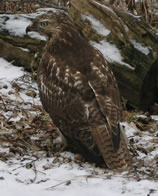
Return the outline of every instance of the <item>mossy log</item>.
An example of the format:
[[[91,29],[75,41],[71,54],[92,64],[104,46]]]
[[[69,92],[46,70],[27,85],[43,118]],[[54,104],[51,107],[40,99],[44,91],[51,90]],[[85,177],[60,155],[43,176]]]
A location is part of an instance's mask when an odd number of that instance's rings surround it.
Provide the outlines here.
[[[31,69],[31,65],[33,66],[37,66],[32,64],[35,63],[34,59],[34,55],[37,53],[41,53],[43,46],[44,48],[45,42],[40,40],[34,39],[32,39],[28,37],[21,37],[10,35],[7,33],[3,33],[0,33],[0,57],[2,57],[17,66],[21,66],[25,68],[25,70],[30,71]]]
[[[69,11],[69,16],[71,20],[75,23],[77,28],[86,36],[88,40],[98,43],[102,41],[105,41],[116,46],[119,50],[123,60],[123,63],[117,62],[109,62],[117,79],[121,94],[130,104],[136,107],[139,107],[145,110],[149,108],[153,103],[158,102],[158,87],[157,83],[158,77],[158,37],[148,24],[144,22],[142,18],[128,13],[120,10],[113,6],[106,3],[102,0],[95,0],[97,1],[89,0],[71,0],[71,7]],[[104,35],[98,31],[94,28],[92,22],[86,16],[88,16],[95,20],[99,21],[110,33],[108,35]],[[125,64],[130,66],[124,66]]]

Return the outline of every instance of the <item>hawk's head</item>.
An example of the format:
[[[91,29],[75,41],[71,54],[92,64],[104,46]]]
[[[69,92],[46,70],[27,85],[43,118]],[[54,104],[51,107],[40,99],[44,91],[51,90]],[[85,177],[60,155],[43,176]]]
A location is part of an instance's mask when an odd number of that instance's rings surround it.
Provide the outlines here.
[[[29,25],[26,29],[26,33],[30,31],[34,31],[39,33],[42,35],[46,36],[52,42],[47,42],[48,47],[55,52],[55,51],[61,55],[61,51],[70,51],[78,50],[83,51],[81,50],[85,49],[85,51],[89,50],[89,44],[78,30],[75,25],[71,22],[69,18],[65,13],[60,11],[61,12],[49,12],[46,14],[41,15],[34,19],[33,23]]]
[[[65,13],[57,12],[56,13],[50,12],[46,13],[48,14],[44,14],[40,16],[35,19],[34,19],[33,23],[30,24],[26,29],[26,33],[30,32],[31,31],[39,32],[41,34],[48,37],[58,34],[61,32],[63,27],[71,24],[66,14]]]

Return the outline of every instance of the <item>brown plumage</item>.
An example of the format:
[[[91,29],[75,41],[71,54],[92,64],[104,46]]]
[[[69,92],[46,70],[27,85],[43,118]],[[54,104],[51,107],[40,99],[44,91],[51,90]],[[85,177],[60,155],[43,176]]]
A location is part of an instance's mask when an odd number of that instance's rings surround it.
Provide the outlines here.
[[[119,125],[122,115],[122,111],[119,92],[116,80],[108,64],[101,53],[96,49],[90,45],[86,39],[82,37],[75,27],[64,13],[50,13],[37,17],[32,24],[25,31],[36,31],[47,36],[48,40],[44,50],[38,72],[38,83],[41,101],[45,110],[48,112],[55,124],[66,138],[71,145],[75,146],[77,150],[83,154],[85,158],[89,161],[95,162],[99,164],[105,162],[107,166],[112,169],[126,169],[130,167],[130,158],[124,136]]]

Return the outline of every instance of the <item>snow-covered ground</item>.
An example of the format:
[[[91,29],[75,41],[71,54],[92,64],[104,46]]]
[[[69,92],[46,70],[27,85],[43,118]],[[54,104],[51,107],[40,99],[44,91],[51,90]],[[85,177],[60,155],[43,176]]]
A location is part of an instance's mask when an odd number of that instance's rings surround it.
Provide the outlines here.
[[[132,179],[127,175],[119,174],[114,174],[110,172],[105,172],[100,169],[97,174],[96,169],[92,168],[91,165],[86,164],[82,167],[76,164],[68,164],[56,165],[52,163],[53,158],[44,158],[33,162],[30,156],[30,160],[25,161],[17,160],[10,160],[10,163],[7,164],[2,162],[0,164],[0,186],[1,194],[7,196],[19,196],[21,195],[26,196],[30,195],[31,196],[37,195],[42,196],[63,196],[85,196],[89,195],[94,196],[103,196],[107,195],[114,196],[122,196],[120,195],[132,196],[136,195],[143,196],[151,195],[153,196],[157,196],[158,192],[157,191],[158,186],[157,182],[146,180],[137,181]],[[29,168],[27,170],[26,166],[29,162],[34,164],[35,169]]]
[[[122,173],[118,173],[96,167],[91,164],[85,163],[76,163],[74,157],[75,155],[69,152],[62,152],[58,158],[60,160],[56,161],[57,158],[52,156],[51,157],[31,155],[16,155],[6,160],[0,159],[0,185],[1,195],[10,196],[30,195],[31,196],[37,195],[42,196],[51,196],[53,195],[58,196],[62,195],[77,196],[83,195],[102,196],[108,195],[113,196],[118,196],[122,195],[131,196],[135,195],[144,196],[150,195],[153,196],[158,196],[158,181],[150,179],[147,175],[132,174],[127,172]],[[0,96],[5,100],[6,97],[16,101],[17,97],[14,93],[12,85],[15,80],[25,74],[22,68],[18,68],[1,58],[0,61]],[[137,144],[151,146],[150,143],[154,138],[150,133],[144,133],[134,134],[139,131],[133,126],[127,123],[123,123],[124,126],[129,139],[133,138]],[[27,84],[24,84],[23,89],[19,96],[22,97],[22,100],[18,99],[19,103],[24,102],[26,103],[25,107],[30,107],[29,102],[40,104],[38,97],[38,95],[34,98],[30,97],[25,94],[28,87]],[[152,161],[158,152],[158,146],[155,146],[155,149],[148,153],[148,157],[144,152],[139,152],[138,159],[148,159],[148,163],[151,164],[150,167],[155,164]],[[0,113],[7,116],[8,115],[3,108],[2,100],[0,100],[0,107],[1,105]],[[8,153],[8,148],[5,146],[0,147],[0,153]],[[3,134],[3,125],[1,121],[0,129]],[[143,166],[139,171],[146,170]],[[35,90],[37,90],[36,84],[33,84]],[[156,129],[154,135],[158,133]],[[13,91],[13,94],[8,92]]]

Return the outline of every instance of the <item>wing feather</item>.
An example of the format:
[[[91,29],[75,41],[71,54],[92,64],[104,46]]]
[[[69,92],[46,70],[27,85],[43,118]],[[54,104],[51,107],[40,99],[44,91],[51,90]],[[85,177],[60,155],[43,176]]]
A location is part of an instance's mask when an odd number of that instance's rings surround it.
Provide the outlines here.
[[[88,83],[90,87],[93,91],[95,95],[99,108],[103,115],[104,115],[107,126],[107,130],[113,141],[113,145],[117,147],[119,146],[120,131],[118,127],[118,125],[122,117],[122,109],[121,104],[119,91],[116,80],[109,66],[106,62],[102,57],[102,56],[98,51],[98,53],[94,60],[96,63],[91,64],[93,72],[95,72],[96,76],[92,79],[90,78],[88,82]],[[99,58],[103,60],[102,61],[98,61]]]

